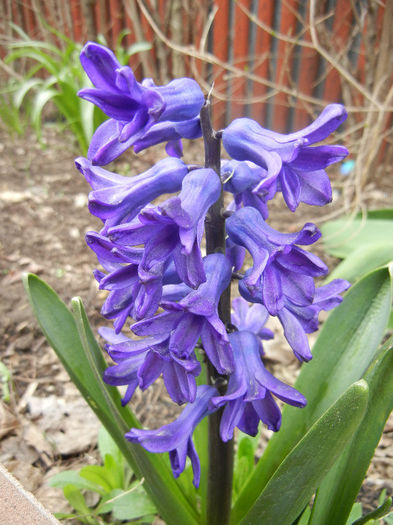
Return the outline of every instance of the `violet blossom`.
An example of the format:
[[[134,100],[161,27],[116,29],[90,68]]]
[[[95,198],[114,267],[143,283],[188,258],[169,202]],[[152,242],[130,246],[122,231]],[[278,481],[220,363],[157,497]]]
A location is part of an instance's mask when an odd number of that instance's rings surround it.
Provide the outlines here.
[[[280,190],[290,210],[295,211],[300,202],[320,206],[330,202],[332,193],[325,167],[346,157],[347,149],[337,145],[313,145],[326,139],[346,118],[345,108],[338,104],[328,105],[314,122],[302,130],[286,135],[267,130],[249,118],[237,119],[215,137],[205,110],[203,93],[195,81],[188,78],[176,79],[164,86],[156,86],[151,79],[137,81],[131,69],[120,64],[113,53],[103,46],[89,41],[82,50],[81,63],[94,86],[80,91],[80,96],[101,108],[109,118],[95,132],[88,151],[88,159],[76,158],[76,165],[92,188],[89,197],[89,211],[104,222],[100,232],[88,232],[85,239],[103,268],[94,273],[100,289],[109,291],[100,313],[112,320],[114,329],[102,328],[99,333],[108,341],[105,347],[114,363],[105,370],[104,379],[107,384],[126,387],[122,403],[127,404],[138,387],[144,391],[161,375],[171,400],[178,404],[188,403],[178,419],[156,430],[130,429],[125,438],[151,452],[168,453],[175,478],[184,471],[187,457],[191,460],[196,488],[200,480],[200,464],[192,439],[195,428],[204,417],[221,408],[220,436],[224,442],[232,439],[236,427],[250,435],[256,435],[260,420],[275,432],[281,427],[281,412],[275,398],[295,407],[304,407],[307,401],[300,392],[277,379],[265,369],[263,341],[274,336],[265,326],[269,315],[278,317],[288,342],[297,358],[307,362],[312,356],[306,335],[318,329],[318,312],[336,307],[349,284],[341,279],[316,288],[314,279],[327,274],[327,267],[320,259],[302,247],[315,243],[321,235],[315,224],[307,223],[300,231],[290,234],[280,233],[267,224],[269,202]],[[164,142],[168,156],[143,173],[132,177],[125,177],[101,168],[131,147],[135,153]],[[208,147],[210,138],[221,139],[231,159],[221,161],[220,176],[213,169],[186,165],[182,160],[182,140],[200,137],[204,129],[207,165],[219,166],[218,149]],[[210,377],[209,381],[221,386],[196,385],[205,362],[221,377]],[[230,324],[228,299],[232,278],[239,279],[240,297],[234,299]],[[223,190],[234,197],[225,212],[219,211]],[[119,333],[132,318],[131,330],[139,339]],[[247,251],[252,255],[252,267],[241,273]],[[209,253],[205,258],[202,253],[205,227]],[[154,200],[162,195],[180,192],[154,205]]]
[[[320,232],[315,225],[308,223],[299,232],[292,234],[286,234],[279,232],[268,226],[259,213],[254,208],[246,207],[240,209],[227,219],[226,224],[228,234],[232,241],[243,246],[251,253],[253,260],[253,265],[242,281],[252,297],[262,290],[263,303],[271,315],[276,315],[283,305],[283,298],[286,288],[297,286],[299,294],[306,297],[314,292],[313,277],[324,275],[327,271],[326,265],[316,256],[302,249],[298,245],[310,245],[320,238]]]
[[[195,288],[205,280],[200,245],[204,228],[204,220],[209,207],[220,197],[221,185],[219,178],[214,170],[201,168],[191,171],[183,180],[182,189],[178,196],[171,198],[155,207],[143,210],[138,217],[140,221],[111,228],[108,232],[111,240],[120,245],[133,246],[144,245],[144,254],[138,269],[140,280],[147,280],[157,274],[156,269],[172,256],[179,276],[188,286]]]
[[[315,121],[302,130],[286,135],[274,132],[263,128],[254,120],[247,118],[240,118],[233,121],[228,127],[223,130],[223,143],[228,154],[236,160],[251,161],[267,170],[268,176],[262,178],[253,191],[257,193],[263,191],[270,195],[281,191],[287,205],[291,211],[295,211],[300,202],[308,204],[321,206],[330,202],[332,197],[330,181],[325,171],[326,167],[343,159],[349,153],[345,147],[336,145],[309,146],[327,138],[346,119],[347,115],[345,108],[339,104],[330,104],[322,112]]]
[[[169,452],[169,456],[173,473],[176,478],[184,471],[187,457],[190,458],[193,471],[193,485],[198,488],[200,480],[200,463],[192,438],[193,433],[196,427],[203,418],[215,411],[215,408],[209,407],[209,403],[212,398],[217,392],[214,387],[206,385],[202,385],[197,388],[197,393],[195,401],[187,405],[179,417],[174,421],[156,430],[132,429],[125,435],[128,440],[132,442],[141,444],[146,450],[156,453],[160,453]]]
[[[221,176],[224,181],[224,189],[234,195],[234,200],[229,207],[229,209],[238,209],[242,205],[255,207],[261,214],[265,220],[268,216],[268,212],[267,201],[273,198],[275,193],[270,186],[269,191],[262,189],[259,191],[254,191],[262,179],[267,178],[267,171],[263,168],[251,162],[246,161],[242,162],[232,160],[222,162],[221,171]]]
[[[164,193],[171,193],[180,191],[184,177],[188,174],[188,168],[180,159],[167,157],[161,160],[145,172],[133,177],[127,177],[109,171],[99,166],[95,166],[88,160],[81,157],[75,160],[77,169],[83,174],[93,190],[89,195],[88,200],[89,211],[94,215],[100,218],[105,224],[104,230],[124,222],[130,222],[139,212],[144,207],[153,200]]]
[[[241,431],[253,436],[257,434],[259,421],[263,422],[270,430],[277,431],[281,423],[281,412],[272,395],[293,406],[302,407],[306,406],[306,400],[302,394],[295,389],[283,383],[266,370],[261,359],[259,341],[254,333],[247,331],[240,331],[229,334],[229,339],[233,350],[236,366],[234,372],[230,376],[226,393],[221,396],[214,396],[211,400],[211,406],[217,408],[225,406],[220,425],[220,432],[221,438],[224,442],[230,440],[233,436],[234,428],[238,427]]]
[[[103,305],[101,311],[102,315],[108,319],[115,319],[114,326],[117,332],[121,330],[129,316],[135,319],[140,319],[153,316],[159,305],[164,285],[178,283],[180,279],[176,272],[173,260],[169,259],[156,267],[156,273],[150,272],[150,278],[143,281],[139,278],[138,268],[143,256],[143,249],[130,247],[118,246],[103,235],[95,232],[88,232],[86,236],[87,243],[95,252],[101,265],[108,273],[96,270],[94,275],[99,283],[99,288],[110,292]]]
[[[173,401],[178,404],[195,401],[196,392],[196,383],[195,378],[200,374],[201,366],[196,357],[194,352],[183,358],[176,355],[169,350],[169,334],[162,334],[137,340],[131,339],[108,328],[100,328],[100,335],[109,342],[105,347],[110,356],[116,364],[108,367],[104,372],[103,378],[106,383],[115,386],[127,386],[126,392],[122,400],[123,405],[127,404],[138,386],[144,391],[162,375],[168,393]]]
[[[157,122],[172,121],[176,122],[189,120],[197,117],[204,102],[204,96],[198,84],[190,78],[175,79],[165,86],[156,86],[151,79],[146,79],[141,83],[137,81],[131,69],[127,66],[122,66],[118,61],[112,51],[103,46],[93,42],[88,42],[83,48],[80,56],[81,64],[94,86],[93,88],[85,88],[79,91],[78,95],[82,98],[91,102],[98,106],[110,119],[99,126],[91,141],[87,157],[95,164],[103,165],[112,161],[142,138],[147,131]]]
[[[165,301],[160,304],[166,311],[151,318],[139,321],[132,326],[132,331],[138,336],[153,336],[170,333],[169,350],[181,358],[187,358],[192,352],[199,338],[209,359],[218,372],[222,374],[227,374],[231,372],[235,365],[225,326],[218,315],[218,303],[221,295],[230,283],[231,275],[231,264],[222,254],[210,254],[204,260],[204,267],[206,275],[206,281],[178,302]]]

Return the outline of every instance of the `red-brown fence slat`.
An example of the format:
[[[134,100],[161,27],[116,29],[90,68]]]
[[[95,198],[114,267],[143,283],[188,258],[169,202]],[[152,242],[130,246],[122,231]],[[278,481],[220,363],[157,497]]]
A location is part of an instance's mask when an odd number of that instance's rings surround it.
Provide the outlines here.
[[[236,3],[234,13],[234,26],[235,28],[233,44],[233,65],[240,70],[247,70],[249,62],[249,28],[250,20],[246,13]],[[231,77],[231,88],[232,100],[227,101],[228,108],[227,113],[227,120],[232,120],[245,115],[245,111],[247,90],[246,90],[247,80],[245,76],[235,77]],[[251,4],[251,0],[243,0],[242,3],[247,10],[250,10]]]
[[[275,80],[278,86],[288,87],[291,83],[291,79],[290,70],[292,62],[294,45],[283,41],[279,41],[277,51],[277,64]],[[288,111],[289,104],[288,95],[279,91],[270,102],[274,105],[273,114],[273,129],[278,132],[285,132],[287,127]],[[282,2],[280,28],[280,34],[287,36],[294,36],[296,25],[296,11],[298,7],[298,0],[286,0]]]
[[[268,79],[269,75],[269,67],[271,40],[271,35],[261,27],[257,27],[256,32],[255,54],[253,58],[254,65],[253,68],[253,73],[262,79]],[[272,27],[274,12],[274,2],[259,1],[257,16],[259,20],[269,27]],[[253,103],[250,114],[250,116],[258,121],[263,126],[266,114],[266,106],[269,101],[261,101]],[[268,90],[267,86],[261,82],[254,81],[252,94],[254,98],[263,98],[266,94]]]
[[[216,4],[218,8],[213,24],[213,53],[219,60],[226,61],[228,58],[228,43],[229,37],[228,32],[229,8],[229,2],[225,0],[217,0]],[[213,107],[214,125],[218,128],[225,125],[225,121],[226,101],[215,98],[212,105]],[[226,73],[221,66],[213,66],[213,77],[214,85],[218,92],[225,98],[226,92],[225,93],[226,82],[225,77]]]

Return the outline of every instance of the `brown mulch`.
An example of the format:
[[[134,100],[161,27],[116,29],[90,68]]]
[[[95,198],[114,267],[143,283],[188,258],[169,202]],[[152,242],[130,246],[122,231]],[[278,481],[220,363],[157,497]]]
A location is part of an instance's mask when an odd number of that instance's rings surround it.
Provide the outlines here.
[[[95,256],[85,245],[84,236],[87,231],[100,229],[99,221],[90,215],[87,208],[88,184],[74,167],[73,160],[79,154],[70,134],[48,125],[44,131],[44,144],[39,144],[33,134],[15,138],[0,130],[0,209],[2,228],[0,240],[0,359],[12,374],[10,401],[0,401],[0,461],[52,511],[63,511],[66,507],[60,490],[48,488],[47,480],[62,469],[76,469],[98,460],[95,445],[99,424],[70,381],[54,353],[44,339],[31,312],[21,281],[22,272],[33,272],[50,284],[67,304],[74,295],[81,296],[94,329],[103,324],[99,311],[106,293],[99,292],[91,272],[96,266]],[[375,507],[376,498],[383,487],[393,493],[393,418],[388,423],[362,492],[362,502],[367,510]],[[173,416],[174,410],[161,385],[133,399],[133,408],[147,426],[156,427]],[[292,230],[301,225],[302,219],[320,221],[321,211],[301,206],[294,225],[290,214],[277,201],[272,210],[272,225],[277,228]],[[277,357],[272,363],[273,371],[292,384],[297,371],[297,363],[279,339],[272,347]],[[162,155],[162,147],[137,157],[130,155],[115,167],[120,172],[138,173],[146,169]],[[393,192],[391,182],[378,181],[368,185],[365,201],[375,207],[387,205]],[[192,163],[198,162],[199,148],[193,145],[186,160]],[[328,209],[329,213],[339,208],[343,198],[338,185],[336,204]],[[336,261],[323,256],[332,266]]]

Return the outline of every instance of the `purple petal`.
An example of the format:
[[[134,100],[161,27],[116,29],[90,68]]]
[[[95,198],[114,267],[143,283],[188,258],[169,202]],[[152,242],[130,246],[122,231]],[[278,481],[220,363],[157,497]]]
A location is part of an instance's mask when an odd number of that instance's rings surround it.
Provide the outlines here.
[[[126,94],[122,94],[121,92],[115,93],[111,91],[104,91],[100,89],[90,88],[84,88],[77,93],[79,97],[92,103],[98,107],[109,117],[121,121],[125,121],[130,120],[137,114],[141,108],[141,106]],[[147,122],[147,114],[145,113],[144,121]]]
[[[335,162],[338,162],[344,159],[349,153],[345,147],[338,145],[322,145],[324,146],[310,147],[306,147],[302,148],[297,157],[291,164],[291,167],[297,170],[306,171],[313,171],[323,169]]]
[[[222,415],[220,426],[220,435],[223,442],[227,442],[233,438],[233,433],[235,428],[238,424],[243,414],[244,409],[246,405],[241,398],[228,402],[226,406]]]
[[[176,327],[179,321],[183,315],[183,312],[164,312],[150,319],[146,319],[133,324],[131,328],[134,333],[139,336],[148,335],[157,335],[166,333],[167,334]]]
[[[172,81],[164,86],[156,87],[155,89],[165,102],[165,109],[160,118],[161,121],[179,121],[188,120],[198,116],[205,101],[204,96],[198,84],[193,79],[187,78],[180,78]]]
[[[330,181],[325,171],[323,170],[317,170],[319,171],[303,172],[301,174],[301,185],[300,200],[306,204],[313,205],[322,206],[332,201],[332,191]]]
[[[295,140],[299,138],[306,138],[309,144],[311,144],[322,141],[340,126],[347,118],[347,113],[343,105],[337,104],[328,104],[317,118],[317,119],[304,129],[286,136],[288,140]]]
[[[106,47],[93,42],[87,42],[83,48],[80,55],[80,60],[83,68],[96,88],[112,91],[117,91],[115,83],[116,70],[121,67],[113,52]]]
[[[267,425],[268,429],[275,432],[279,430],[281,425],[281,413],[279,408],[273,399],[273,397],[267,392],[265,399],[260,399],[252,401],[252,405],[257,414],[259,418],[263,423]]]
[[[77,168],[84,176],[87,182],[89,183],[93,190],[96,190],[121,184],[125,184],[129,179],[129,178],[107,170],[98,166],[94,166],[87,158],[79,157],[75,160],[75,164]]]
[[[278,313],[278,317],[284,329],[284,335],[293,350],[296,357],[302,361],[308,361],[312,359],[312,356],[306,334],[300,323],[294,315],[290,311],[284,308]]]

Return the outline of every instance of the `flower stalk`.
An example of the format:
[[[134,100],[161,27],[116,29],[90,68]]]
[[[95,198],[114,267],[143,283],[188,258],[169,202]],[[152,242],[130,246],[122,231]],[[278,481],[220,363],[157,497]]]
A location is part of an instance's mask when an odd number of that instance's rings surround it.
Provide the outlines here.
[[[209,457],[206,517],[206,522],[221,525],[228,525],[230,518],[233,469],[233,439],[223,443],[220,436],[220,425],[223,409],[221,409],[208,416]],[[206,242],[206,253],[225,253],[225,218],[223,214],[223,188],[220,197],[210,208],[205,222]],[[210,102],[208,98],[201,110],[200,118],[205,150],[205,167],[214,169],[220,179],[221,163],[221,138],[212,128],[210,116]],[[230,284],[222,295],[218,307],[219,316],[225,326],[229,325],[231,320],[230,301]],[[226,392],[227,378],[217,373],[213,365],[208,360],[207,365],[208,381],[218,389],[222,396]]]

